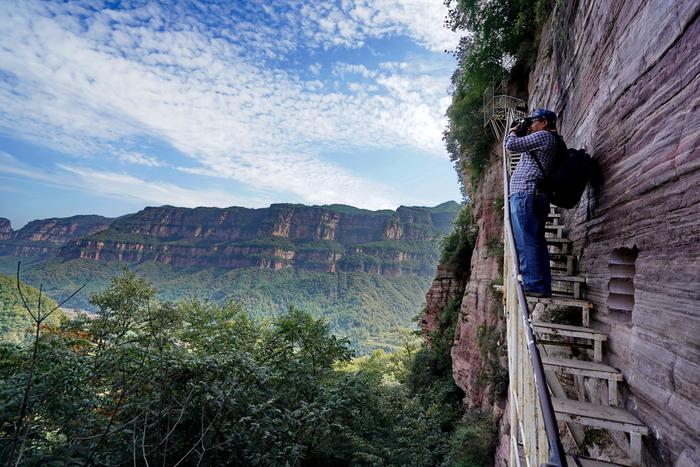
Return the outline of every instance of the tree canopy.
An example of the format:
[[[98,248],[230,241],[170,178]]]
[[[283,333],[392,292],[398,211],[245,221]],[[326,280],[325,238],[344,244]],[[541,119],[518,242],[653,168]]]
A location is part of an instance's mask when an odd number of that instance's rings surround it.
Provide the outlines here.
[[[30,373],[32,342],[0,343],[0,458],[9,464],[32,465],[120,465],[125,464],[200,465],[404,465],[408,458],[413,465],[453,465],[464,452],[465,441],[455,444],[453,434],[460,424],[462,394],[451,379],[451,370],[435,365],[436,355],[407,335],[403,350],[388,355],[381,351],[355,360],[347,341],[331,335],[328,323],[294,307],[282,315],[265,321],[253,320],[239,304],[220,305],[206,301],[157,302],[155,289],[145,280],[127,271],[90,299],[99,311],[95,318],[79,315],[56,326],[43,328],[36,343],[36,364]],[[32,383],[26,399],[26,416],[18,419],[28,380]]]

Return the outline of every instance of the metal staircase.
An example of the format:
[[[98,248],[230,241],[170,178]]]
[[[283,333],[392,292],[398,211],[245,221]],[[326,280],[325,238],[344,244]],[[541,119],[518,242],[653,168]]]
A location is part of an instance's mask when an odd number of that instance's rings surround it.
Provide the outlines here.
[[[641,437],[648,434],[648,428],[632,414],[620,407],[619,386],[625,382],[620,371],[604,363],[604,344],[608,337],[606,333],[590,327],[590,315],[595,305],[585,299],[586,278],[578,273],[576,257],[573,252],[572,243],[566,236],[567,226],[563,224],[561,214],[552,205],[546,227],[547,243],[550,251],[553,297],[544,299],[526,297],[518,280],[518,261],[510,224],[508,197],[508,181],[520,158],[520,154],[511,154],[503,148],[503,161],[505,209],[504,217],[505,257],[503,290],[507,323],[510,385],[511,445],[510,465],[624,465],[579,457],[579,452],[563,453],[559,435],[568,429],[579,451],[584,441],[585,429],[590,427],[625,433],[628,440],[629,465],[642,466]],[[498,137],[503,137],[513,120],[523,115],[524,102],[509,96],[497,96],[491,88],[485,95],[485,126],[490,126]],[[587,401],[583,385],[586,379],[601,380],[608,388],[602,404]],[[546,316],[548,311],[555,307],[580,316],[579,325],[552,323],[534,315]]]

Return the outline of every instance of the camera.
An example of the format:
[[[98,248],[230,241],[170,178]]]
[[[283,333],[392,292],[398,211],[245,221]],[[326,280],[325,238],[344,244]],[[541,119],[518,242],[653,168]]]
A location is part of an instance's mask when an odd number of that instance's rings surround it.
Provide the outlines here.
[[[528,129],[532,123],[533,119],[525,117],[527,118],[522,118],[516,121],[517,124],[512,127],[515,131],[516,136],[521,137],[526,136],[528,132]]]

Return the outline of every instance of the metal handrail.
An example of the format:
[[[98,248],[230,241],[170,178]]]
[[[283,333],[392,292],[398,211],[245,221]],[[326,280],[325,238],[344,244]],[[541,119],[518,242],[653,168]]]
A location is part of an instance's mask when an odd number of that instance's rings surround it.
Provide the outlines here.
[[[504,209],[504,232],[512,260],[512,275],[509,279],[514,281],[518,301],[518,305],[521,321],[526,334],[527,346],[534,374],[533,375],[549,447],[549,457],[546,466],[557,466],[568,467],[565,453],[559,435],[558,427],[548,387],[546,382],[543,364],[530,322],[527,302],[522,284],[517,279],[519,272],[519,262],[510,217],[508,171],[508,159],[505,144],[507,132],[504,132],[503,145]],[[505,128],[509,128],[515,117],[514,111],[511,109],[507,112]]]

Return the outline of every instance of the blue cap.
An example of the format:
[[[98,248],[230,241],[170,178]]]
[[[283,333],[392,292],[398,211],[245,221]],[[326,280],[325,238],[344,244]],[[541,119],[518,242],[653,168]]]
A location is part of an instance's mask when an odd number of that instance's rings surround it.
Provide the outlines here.
[[[556,125],[557,119],[556,114],[552,111],[548,109],[541,108],[533,111],[527,118],[546,118],[552,125]]]

